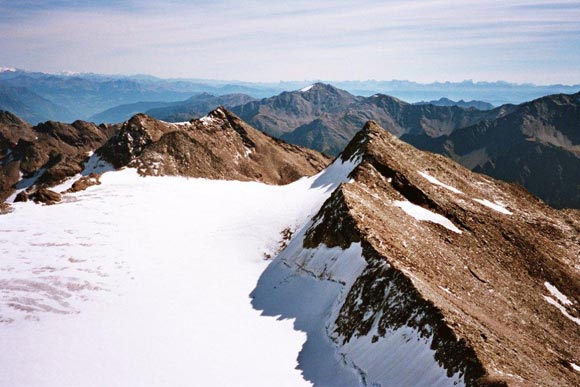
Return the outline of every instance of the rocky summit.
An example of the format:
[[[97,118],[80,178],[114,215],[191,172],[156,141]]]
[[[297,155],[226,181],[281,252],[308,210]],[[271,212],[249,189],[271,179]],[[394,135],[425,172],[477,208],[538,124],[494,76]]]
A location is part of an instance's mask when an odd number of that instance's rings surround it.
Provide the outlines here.
[[[580,210],[555,210],[517,185],[501,182],[473,172],[442,156],[420,151],[401,141],[373,122],[369,122],[354,138],[340,157],[344,160],[355,160],[358,164],[350,175],[351,180],[335,190],[311,223],[306,226],[262,276],[254,301],[268,312],[268,306],[261,305],[260,292],[274,291],[296,274],[275,274],[290,266],[294,272],[311,276],[319,281],[334,281],[343,285],[336,297],[335,305],[324,317],[328,335],[335,341],[345,362],[351,362],[366,385],[390,385],[397,380],[403,385],[446,385],[433,375],[421,356],[392,355],[398,342],[421,342],[432,351],[433,361],[446,370],[447,377],[456,378],[455,382],[472,386],[578,386],[580,382]],[[401,371],[400,358],[408,362],[410,376]],[[352,249],[363,258],[362,263],[354,264]],[[300,312],[286,316],[300,319]],[[272,313],[284,313],[284,307]]]
[[[121,128],[97,154],[117,168],[125,166],[135,167],[142,175],[172,175],[246,181],[258,181],[270,184],[287,184],[303,176],[313,175],[322,169],[330,162],[330,158],[312,150],[289,144],[271,137],[251,127],[225,108],[219,107],[200,119],[179,123],[166,123],[141,114],[135,116],[125,123]]]

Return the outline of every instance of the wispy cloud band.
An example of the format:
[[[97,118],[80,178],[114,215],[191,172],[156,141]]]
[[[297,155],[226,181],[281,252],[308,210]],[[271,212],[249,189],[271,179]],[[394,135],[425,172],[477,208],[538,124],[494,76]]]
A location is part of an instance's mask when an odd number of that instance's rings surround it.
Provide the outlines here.
[[[127,1],[0,1],[0,64],[49,71],[69,70],[115,73],[150,73],[167,77],[171,76],[269,81],[283,79],[410,79],[420,81],[468,79],[574,83],[580,82],[580,70],[576,64],[580,62],[580,1],[453,1],[449,0],[375,1],[304,1],[281,2],[249,1]]]

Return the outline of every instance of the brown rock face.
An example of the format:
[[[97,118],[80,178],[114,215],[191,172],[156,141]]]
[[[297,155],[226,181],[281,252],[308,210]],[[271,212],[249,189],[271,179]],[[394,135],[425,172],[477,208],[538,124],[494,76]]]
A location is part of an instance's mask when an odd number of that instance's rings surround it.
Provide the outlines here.
[[[29,200],[40,188],[48,188],[82,172],[90,153],[96,150],[97,155],[117,168],[128,166],[137,168],[142,175],[169,175],[250,181],[259,181],[271,184],[287,184],[304,176],[316,174],[329,163],[330,158],[317,152],[274,139],[252,128],[222,107],[215,110],[202,119],[178,124],[163,122],[139,113],[120,126],[97,125],[80,121],[69,124],[49,122],[32,127],[8,113],[0,116],[0,150],[4,156],[0,157],[0,200],[4,200],[17,188],[27,190],[18,195],[17,201]],[[75,192],[100,183],[97,175],[89,175],[78,180],[67,192]]]
[[[159,121],[144,115],[137,115],[123,125],[121,129],[98,153],[117,168],[126,165],[137,168],[142,175],[172,175],[246,181],[259,181],[271,184],[286,184],[304,176],[317,173],[327,165],[330,159],[316,152],[274,139],[252,128],[221,106],[201,119],[185,123],[175,124]]]
[[[13,211],[12,206],[8,203],[0,203],[0,215],[8,214],[9,213]]]
[[[575,210],[557,211],[516,185],[500,182],[472,172],[441,156],[419,151],[398,139],[370,121],[355,137],[342,156],[345,160],[356,154],[363,160],[352,174],[354,181],[340,186],[322,207],[305,239],[305,247],[310,248],[320,245],[345,247],[360,241],[367,266],[350,290],[335,324],[335,331],[345,342],[354,337],[368,334],[374,325],[379,333],[374,342],[391,330],[406,326],[417,329],[423,337],[431,338],[436,360],[451,374],[461,371],[467,384],[475,386],[580,386],[580,373],[572,366],[580,364],[580,212]],[[440,222],[416,219],[426,214]]]
[[[19,192],[15,197],[14,202],[27,202],[29,199],[29,194],[25,191],[21,191],[23,192]]]
[[[27,141],[31,141],[36,137],[30,125],[14,115],[5,111],[0,111],[0,202],[3,201],[8,194],[5,194],[12,190],[12,186],[17,183],[20,178],[18,163],[14,162],[13,150],[20,140]]]
[[[0,111],[0,159],[7,155],[6,154],[9,148],[14,147],[20,139],[22,139],[30,141],[34,139],[35,135],[30,125],[18,117],[6,111]]]
[[[143,114],[137,114],[123,124],[120,129],[107,143],[99,152],[106,160],[112,163],[115,168],[119,168],[126,165],[136,157],[141,154],[146,147],[151,144],[158,141],[164,134],[177,130],[174,125],[168,124],[150,117]]]
[[[84,162],[88,159],[88,153],[95,150],[105,143],[115,129],[113,126],[97,126],[91,123],[76,121],[70,124],[49,121],[33,127],[9,113],[0,112],[0,201],[5,200],[13,191],[21,178],[29,180],[27,184],[19,188],[26,188],[31,185],[38,187],[51,187],[82,171]]]

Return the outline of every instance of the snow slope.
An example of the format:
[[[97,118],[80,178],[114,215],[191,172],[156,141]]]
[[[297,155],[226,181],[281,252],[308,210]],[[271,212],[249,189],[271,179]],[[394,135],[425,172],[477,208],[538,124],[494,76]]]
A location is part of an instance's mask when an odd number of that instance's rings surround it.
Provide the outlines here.
[[[305,378],[318,386],[347,387],[361,385],[378,387],[395,386],[465,386],[462,376],[457,374],[451,375],[434,359],[435,351],[431,347],[432,338],[423,338],[416,329],[406,326],[388,332],[378,340],[372,340],[375,336],[380,337],[376,326],[380,317],[372,314],[365,315],[365,319],[375,319],[370,333],[352,338],[346,344],[336,333],[334,324],[354,283],[367,266],[360,243],[354,243],[344,250],[339,247],[330,248],[323,244],[315,248],[303,248],[304,236],[313,223],[309,223],[300,230],[286,249],[272,262],[261,276],[256,288],[252,293],[254,307],[263,311],[264,316],[280,316],[285,319],[294,319],[294,328],[307,334],[307,339],[297,360]]]
[[[298,353],[305,340],[305,334],[293,329],[293,322],[261,316],[251,305],[249,295],[267,264],[262,255],[274,251],[284,228],[298,229],[315,213],[334,188],[345,179],[356,163],[337,161],[323,173],[285,186],[271,186],[258,183],[163,177],[140,177],[131,169],[104,173],[100,184],[80,193],[64,195],[61,205],[43,206],[27,203],[14,203],[14,212],[0,217],[0,341],[6,350],[0,352],[0,385],[21,386],[182,386],[201,385],[272,386],[308,384],[296,369]]]

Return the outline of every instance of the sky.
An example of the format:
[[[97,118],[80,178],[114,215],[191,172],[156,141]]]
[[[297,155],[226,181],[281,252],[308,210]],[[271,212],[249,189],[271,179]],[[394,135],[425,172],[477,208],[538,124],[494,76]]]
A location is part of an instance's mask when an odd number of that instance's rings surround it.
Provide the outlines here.
[[[0,67],[15,67],[33,71],[56,72],[65,71],[113,74],[149,74],[166,78],[195,78],[271,82],[283,80],[379,80],[406,79],[419,82],[472,80],[573,84],[580,84],[580,1],[510,0],[435,0],[283,1],[203,0],[199,1],[165,0],[0,0]]]

